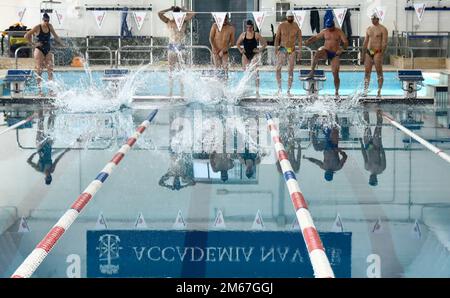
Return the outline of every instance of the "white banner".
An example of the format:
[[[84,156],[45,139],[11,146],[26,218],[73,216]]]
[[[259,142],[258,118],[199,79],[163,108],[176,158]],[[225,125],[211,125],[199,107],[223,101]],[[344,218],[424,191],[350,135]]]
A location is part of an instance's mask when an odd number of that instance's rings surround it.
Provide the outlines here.
[[[64,17],[62,13],[56,10],[54,10],[54,14],[59,25],[62,25],[64,18]]]
[[[259,30],[260,31],[265,18],[265,12],[261,11],[254,11],[256,12],[252,12],[253,16],[254,19],[257,26]]]
[[[226,12],[212,12],[212,14],[218,27],[219,31],[221,31],[225,20]]]
[[[426,4],[424,3],[415,3],[414,6],[415,11],[417,15],[419,22],[421,22],[423,15],[425,11],[425,8]]]
[[[342,28],[343,21],[344,21],[347,10],[347,8],[336,8],[338,9],[333,9],[334,14],[338,22],[339,27]]]
[[[295,17],[297,23],[300,28],[302,28],[303,23],[306,15],[306,10],[294,10],[293,13]]]
[[[181,31],[183,25],[186,17],[186,12],[172,12],[173,17],[176,23],[178,30]]]
[[[17,8],[16,14],[18,18],[18,22],[22,22],[24,16],[26,12],[26,8]]]
[[[137,25],[138,31],[140,31],[142,27],[145,20],[145,19],[147,12],[145,11],[134,11],[133,14],[134,19]]]
[[[100,30],[101,28],[103,23],[106,15],[106,11],[98,11],[94,10],[92,12],[95,18],[97,24],[99,28]]]
[[[385,17],[386,11],[386,7],[382,6],[384,7],[376,7],[375,11],[381,23],[383,22]]]

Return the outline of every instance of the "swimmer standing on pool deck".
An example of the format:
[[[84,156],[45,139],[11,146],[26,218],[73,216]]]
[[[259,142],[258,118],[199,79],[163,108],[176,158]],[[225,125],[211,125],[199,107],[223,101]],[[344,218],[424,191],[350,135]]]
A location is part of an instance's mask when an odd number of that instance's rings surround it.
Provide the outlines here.
[[[173,84],[172,73],[177,65],[179,66],[182,62],[180,58],[182,53],[185,49],[185,33],[187,24],[196,14],[193,12],[177,6],[173,6],[169,8],[158,12],[159,17],[165,24],[166,22],[169,32],[168,58],[169,66],[169,85],[170,92],[169,96],[172,96],[173,90]],[[170,19],[164,15],[169,11],[176,12],[185,12],[187,13],[183,24],[181,30],[178,29],[176,22],[174,18]],[[180,81],[181,96],[183,96],[184,86]]]
[[[35,64],[37,76],[37,82],[39,91],[39,95],[42,96],[41,81],[41,77],[43,69],[47,68],[49,81],[53,80],[53,76],[54,56],[51,50],[51,46],[50,39],[53,34],[56,41],[62,46],[64,46],[64,44],[55,31],[53,27],[50,23],[50,17],[46,12],[43,15],[42,23],[34,27],[33,29],[26,33],[24,37],[35,47],[34,54]],[[32,43],[32,36],[36,34],[37,43]]]
[[[339,79],[340,59],[340,55],[342,55],[343,51],[347,49],[348,45],[348,41],[345,35],[341,29],[335,27],[334,21],[331,19],[327,19],[325,23],[326,29],[323,30],[318,34],[308,39],[305,43],[305,45],[309,45],[320,39],[324,38],[325,40],[324,46],[320,47],[314,57],[312,65],[312,69],[308,77],[313,77],[315,68],[316,68],[320,59],[328,59],[331,63],[331,67],[334,79],[335,91],[335,96],[339,97],[340,77]],[[342,41],[343,45],[342,49],[340,45]]]
[[[361,57],[361,62],[365,67],[365,77],[364,96],[367,96],[370,80],[373,65],[374,65],[377,73],[378,81],[378,88],[377,97],[381,97],[381,91],[383,84],[384,80],[383,75],[383,59],[385,51],[387,46],[388,38],[388,32],[385,26],[379,24],[379,18],[377,14],[373,14],[371,18],[373,25],[367,28],[366,34],[363,46],[363,51]]]
[[[225,77],[228,77],[228,52],[229,48],[235,45],[235,29],[231,23],[229,19],[228,14],[226,14],[224,22],[220,32],[216,23],[213,23],[212,27],[211,27],[209,40],[212,48],[214,64],[217,69],[223,69],[225,72]]]
[[[286,14],[287,20],[279,25],[277,31],[275,41],[275,54],[277,58],[276,74],[276,78],[278,83],[278,95],[281,95],[282,90],[281,85],[281,73],[282,67],[286,62],[287,57],[288,59],[288,88],[287,95],[291,96],[290,90],[291,90],[293,79],[293,75],[295,63],[296,51],[297,53],[297,61],[299,62],[301,58],[302,38],[302,34],[301,30],[298,25],[294,21],[294,16],[293,12],[289,10]],[[295,49],[296,41],[298,38],[298,45],[299,49],[297,52]]]

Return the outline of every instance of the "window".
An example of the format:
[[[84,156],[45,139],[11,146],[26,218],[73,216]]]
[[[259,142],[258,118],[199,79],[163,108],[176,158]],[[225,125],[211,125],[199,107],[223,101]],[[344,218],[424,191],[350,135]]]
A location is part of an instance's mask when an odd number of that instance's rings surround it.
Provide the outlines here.
[[[276,4],[276,20],[277,22],[281,22],[285,20],[286,18],[286,13],[289,9],[290,11],[290,3],[279,2],[277,3]]]

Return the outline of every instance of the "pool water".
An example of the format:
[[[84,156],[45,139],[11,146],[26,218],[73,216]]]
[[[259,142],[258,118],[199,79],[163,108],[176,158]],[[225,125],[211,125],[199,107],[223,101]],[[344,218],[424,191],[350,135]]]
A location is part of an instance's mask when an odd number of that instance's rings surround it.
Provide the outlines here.
[[[157,71],[141,71],[138,75],[133,75],[136,82],[136,87],[134,91],[135,95],[162,95],[164,96],[169,94],[169,77],[167,72]],[[105,84],[102,82],[103,72],[93,71],[88,73],[77,71],[62,71],[55,73],[55,81],[58,82],[60,88],[66,89],[69,88],[89,88],[94,85],[100,88]],[[362,92],[364,84],[364,73],[360,71],[342,71],[340,74],[341,83],[340,88],[340,94],[345,96],[354,94],[357,92]],[[382,91],[382,96],[403,96],[404,93],[398,80],[396,72],[388,71],[384,73],[384,83]],[[260,95],[272,96],[277,93],[278,88],[274,72],[266,71],[260,71]],[[195,81],[205,84],[209,84],[201,76],[199,72],[180,73],[178,78],[182,76],[186,85],[192,86]],[[331,72],[326,72],[326,81],[319,94],[328,95],[334,95],[335,90]],[[233,89],[238,88],[241,81],[246,74],[242,71],[230,72],[228,85]],[[303,88],[302,83],[298,78],[298,72],[296,72],[292,88],[292,95],[306,95],[306,91]],[[240,96],[254,96],[254,77],[249,77],[246,81],[250,89],[241,92]],[[376,73],[372,73],[371,78],[369,96],[375,96],[377,91],[377,80]],[[287,72],[282,72],[282,87],[285,93],[287,90]],[[424,84],[436,84],[439,80],[433,78],[425,75],[425,79]],[[33,84],[27,89],[26,93],[31,94],[36,94],[36,89]],[[418,92],[418,96],[422,97],[426,95],[426,87]],[[175,84],[174,95],[179,95],[180,93],[177,83]],[[187,87],[187,92],[196,95],[197,90],[190,90]],[[4,89],[4,95],[8,95],[8,90]],[[45,80],[47,76],[45,72],[42,76]]]
[[[191,104],[184,106],[162,108],[144,133],[35,273],[35,277],[117,276],[99,272],[98,261],[101,266],[120,264],[119,274],[127,276],[216,276],[241,277],[274,276],[307,277],[311,275],[310,263],[283,246],[303,240],[294,221],[295,213],[282,175],[279,171],[264,114],[270,112],[279,125],[279,130],[303,193],[338,277],[450,277],[449,245],[450,165],[384,121],[378,119],[376,107],[360,107],[334,114],[274,105],[251,107]],[[9,132],[0,137],[0,174],[3,180],[0,187],[0,277],[9,277],[36,245],[151,111],[145,105],[108,112],[84,113],[69,113],[47,107],[32,106],[6,107],[0,118],[0,130],[6,127],[6,118],[38,112],[32,126]],[[450,154],[449,109],[384,105],[379,108]],[[122,259],[103,261],[97,233],[121,235],[120,252]],[[50,139],[54,169],[52,182],[47,186],[39,164],[36,144]],[[235,258],[218,272],[215,266],[220,258],[220,247],[237,246]],[[246,148],[257,156],[256,165],[249,176],[242,159]],[[180,243],[192,248],[192,258],[199,262],[178,261],[184,253],[174,247]],[[336,147],[347,156],[340,169],[328,158]],[[74,84],[79,77],[62,71],[57,75]],[[352,79],[358,80],[358,74],[349,74],[342,87],[350,89]],[[325,178],[323,168],[335,167],[332,181]],[[262,73],[262,84],[268,91],[273,87],[265,81],[274,74]],[[148,244],[142,250],[131,243],[140,237]],[[202,259],[195,253],[208,244],[217,248],[202,251],[205,255]],[[145,220],[145,226],[135,232],[139,213]],[[220,210],[226,225],[213,226]],[[186,226],[173,226],[180,211]],[[371,172],[377,173],[377,185],[369,185]],[[260,246],[248,251],[245,245],[257,240]],[[28,229],[18,229],[22,217],[26,218]],[[394,84],[393,74],[388,74],[386,87]],[[336,230],[337,214],[344,228]],[[326,132],[331,130],[334,137],[332,146]],[[94,80],[100,80],[101,73],[93,72]],[[180,185],[173,182],[173,176],[180,176]],[[265,225],[254,224],[259,215]],[[171,244],[173,249],[162,251],[162,246]],[[108,231],[99,221],[100,217],[106,221]],[[227,180],[219,172],[227,169]],[[370,161],[365,162],[365,154],[370,154]],[[337,157],[342,164],[343,156],[340,152]]]

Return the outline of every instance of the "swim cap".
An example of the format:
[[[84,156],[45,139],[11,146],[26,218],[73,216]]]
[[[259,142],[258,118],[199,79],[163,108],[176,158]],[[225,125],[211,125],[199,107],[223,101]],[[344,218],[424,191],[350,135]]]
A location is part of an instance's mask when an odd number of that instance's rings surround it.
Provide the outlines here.
[[[371,15],[371,19],[376,19],[374,18],[379,19],[379,17],[377,13],[375,12]]]
[[[294,15],[292,11],[290,10],[288,10],[286,14],[286,17],[293,17]]]
[[[252,20],[247,20],[246,25],[251,26],[255,25],[254,24]]]
[[[46,13],[43,14],[43,19],[47,19],[50,20],[50,16]]]
[[[329,18],[325,21],[325,27],[328,28],[333,28],[335,26],[334,21],[333,19]]]
[[[325,172],[324,177],[326,181],[331,181],[333,180],[334,172],[330,170],[326,171]]]

